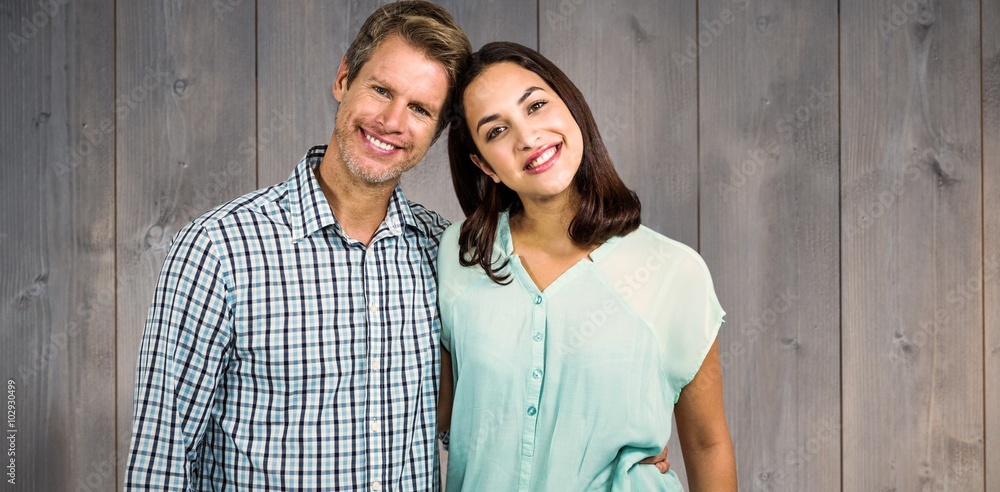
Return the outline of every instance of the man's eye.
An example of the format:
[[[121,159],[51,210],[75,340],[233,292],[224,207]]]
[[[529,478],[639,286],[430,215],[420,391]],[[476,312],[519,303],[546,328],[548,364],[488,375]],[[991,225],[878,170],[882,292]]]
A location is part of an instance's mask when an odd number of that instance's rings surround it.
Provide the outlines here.
[[[548,102],[543,100],[539,100],[531,104],[528,109],[528,113],[530,114],[536,111],[546,104]]]
[[[388,91],[385,89],[381,87],[377,86],[375,86],[374,89],[375,92],[381,95],[388,95]]]
[[[501,126],[497,126],[490,129],[486,136],[486,141],[491,141],[502,133],[505,127]]]
[[[428,111],[423,108],[419,106],[413,106],[413,111],[421,115],[428,116],[431,114]]]

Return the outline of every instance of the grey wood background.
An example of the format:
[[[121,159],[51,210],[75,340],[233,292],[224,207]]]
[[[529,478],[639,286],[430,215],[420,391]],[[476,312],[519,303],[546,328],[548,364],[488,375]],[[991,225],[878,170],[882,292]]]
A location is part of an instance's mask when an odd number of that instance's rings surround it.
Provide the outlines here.
[[[700,250],[708,263],[728,316],[720,339],[727,409],[743,490],[1000,490],[1000,0],[629,0],[532,0],[467,2],[443,1],[477,46],[493,39],[513,40],[537,48],[566,71],[587,96],[620,173],[643,199],[645,223]],[[185,223],[218,203],[284,179],[309,146],[328,142],[336,107],[330,88],[340,58],[363,20],[380,1],[158,0],[14,0],[0,3],[1,160],[0,227],[0,379],[15,381],[16,483],[9,490],[109,490],[119,487],[129,437],[136,351],[152,289],[171,237]],[[408,196],[456,220],[461,214],[452,194],[443,138],[403,180]],[[683,477],[683,458],[673,441],[670,461]]]

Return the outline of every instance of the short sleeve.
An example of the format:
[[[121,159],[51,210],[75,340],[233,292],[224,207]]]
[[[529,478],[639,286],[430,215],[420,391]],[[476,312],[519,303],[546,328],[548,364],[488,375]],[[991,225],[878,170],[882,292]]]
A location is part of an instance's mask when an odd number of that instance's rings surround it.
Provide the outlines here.
[[[695,377],[717,336],[725,314],[718,300],[710,273],[703,259],[692,250],[687,250],[680,258],[658,293],[653,305],[658,307],[653,318],[665,336],[663,346],[665,370],[671,385],[675,392],[675,402],[683,388]]]
[[[462,222],[460,221],[448,227],[442,236],[438,252],[438,301],[441,324],[441,343],[450,353],[452,349],[452,336],[454,328],[453,308],[455,299],[461,289],[461,278],[462,270],[459,260],[459,252],[458,237]]]

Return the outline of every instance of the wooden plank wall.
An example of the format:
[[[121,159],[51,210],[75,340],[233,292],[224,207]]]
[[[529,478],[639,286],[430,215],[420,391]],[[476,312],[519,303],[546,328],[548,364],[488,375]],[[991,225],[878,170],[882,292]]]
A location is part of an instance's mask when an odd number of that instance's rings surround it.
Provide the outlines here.
[[[985,402],[985,436],[986,490],[991,492],[1000,491],[1000,411],[1000,352],[1000,27],[1000,0],[984,0],[982,4],[981,32],[983,37],[982,46],[982,86],[983,190],[984,232],[983,236],[984,314],[985,335],[983,351],[985,369],[984,374]]]
[[[980,120],[980,4],[972,0],[941,2],[875,2],[852,0],[841,3],[842,136],[843,314],[843,485],[845,490],[984,490],[982,175]]]
[[[564,70],[585,93],[621,175],[644,199],[644,223],[703,252],[728,315],[720,340],[727,407],[743,490],[1000,490],[1000,0],[803,0],[520,0],[509,2],[443,1],[477,46],[498,38],[536,47]],[[328,142],[336,107],[330,89],[340,58],[365,17],[385,0],[291,1],[222,0],[64,1],[17,0],[0,5],[1,160],[0,227],[0,379],[17,382],[18,490],[105,490],[113,488],[128,449],[137,348],[153,287],[171,236],[190,219],[231,197],[284,180],[308,146]],[[408,196],[453,219],[461,217],[447,171],[445,135],[403,182]],[[671,462],[683,478],[684,464],[677,442],[671,442]]]
[[[89,0],[43,6],[35,2],[5,2],[0,9],[0,32],[5,33],[0,54],[0,83],[3,93],[0,109],[0,162],[4,168],[0,196],[0,291],[3,297],[0,306],[0,370],[6,397],[13,396],[14,422],[4,419],[3,450],[14,448],[14,456],[3,452],[5,468],[13,458],[16,472],[11,485],[4,469],[5,490],[77,490],[80,484],[98,490],[114,488],[115,383],[114,208],[114,14],[111,2]],[[14,381],[14,395],[6,393],[9,381]]]
[[[701,252],[713,271],[719,296],[729,315],[720,336],[720,354],[724,369],[727,409],[739,463],[740,484],[751,490],[840,490],[840,336],[839,288],[837,48],[836,4],[823,0],[788,2],[779,0],[754,2],[719,0],[699,3],[699,109],[701,188]]]

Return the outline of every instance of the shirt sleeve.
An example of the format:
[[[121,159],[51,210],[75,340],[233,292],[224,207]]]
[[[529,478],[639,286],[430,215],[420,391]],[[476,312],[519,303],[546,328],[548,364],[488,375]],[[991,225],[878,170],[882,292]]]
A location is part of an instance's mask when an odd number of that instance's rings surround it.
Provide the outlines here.
[[[212,252],[212,243],[201,226],[192,223],[179,232],[166,257],[148,314],[139,354],[134,401],[133,427],[125,483],[125,490],[192,490],[197,487],[199,450],[220,375],[226,363],[232,335],[232,315],[221,262]]]
[[[452,347],[452,337],[454,326],[453,305],[458,293],[461,289],[461,267],[458,260],[459,251],[458,242],[458,237],[462,221],[450,226],[443,234],[438,252],[438,300],[441,325],[441,343],[449,352],[453,352]]]
[[[675,403],[682,389],[695,377],[717,336],[725,314],[718,300],[710,273],[703,259],[694,250],[687,250],[679,261],[667,286],[660,290],[656,305],[660,307],[657,317],[668,337],[665,344],[665,368],[671,385],[674,389]]]

